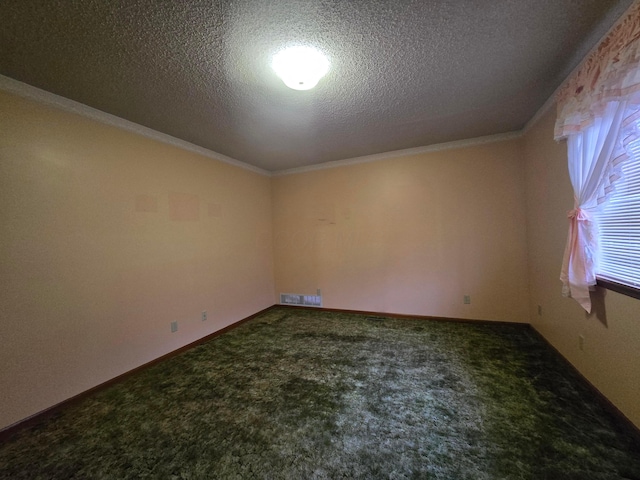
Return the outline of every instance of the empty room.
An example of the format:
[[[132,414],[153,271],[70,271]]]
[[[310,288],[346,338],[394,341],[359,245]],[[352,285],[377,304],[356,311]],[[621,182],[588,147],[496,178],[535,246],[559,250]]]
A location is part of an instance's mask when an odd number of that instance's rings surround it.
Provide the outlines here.
[[[0,479],[219,479],[640,479],[640,0],[373,0],[369,1],[245,0],[3,0],[0,9]]]

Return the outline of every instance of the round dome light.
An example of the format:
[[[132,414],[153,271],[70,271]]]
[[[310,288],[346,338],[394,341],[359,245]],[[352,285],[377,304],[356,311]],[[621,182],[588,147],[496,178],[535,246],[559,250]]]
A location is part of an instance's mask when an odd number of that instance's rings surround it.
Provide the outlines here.
[[[281,50],[273,56],[272,63],[272,67],[276,73],[288,87],[297,90],[308,90],[316,86],[319,81],[329,70],[329,61],[325,55],[313,47],[305,46],[295,46]]]

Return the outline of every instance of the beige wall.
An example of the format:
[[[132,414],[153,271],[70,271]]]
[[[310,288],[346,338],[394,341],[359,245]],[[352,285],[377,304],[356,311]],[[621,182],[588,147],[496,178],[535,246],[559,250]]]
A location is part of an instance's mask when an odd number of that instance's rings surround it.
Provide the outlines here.
[[[604,293],[604,300],[596,302],[597,312],[588,316],[574,300],[562,297],[559,276],[568,227],[566,212],[573,207],[573,197],[567,167],[566,143],[553,141],[553,126],[555,119],[555,108],[542,118],[524,137],[526,166],[529,260],[529,272],[531,283],[531,303],[529,308],[533,325],[592,383],[603,393],[631,420],[640,428],[640,301],[611,291],[599,290],[599,299]],[[579,349],[578,335],[584,335],[584,350]],[[537,305],[542,306],[542,316],[537,314]]]
[[[640,427],[640,311],[637,300],[607,291],[599,315],[586,316],[572,300],[561,298],[558,278],[567,227],[565,212],[572,207],[564,144],[552,141],[553,112],[549,113],[521,139],[279,177],[271,179],[74,115],[0,92],[0,345],[0,429],[273,304],[275,293],[314,293],[321,288],[325,307],[490,320],[529,321],[636,424]],[[170,321],[179,321],[178,333],[170,333]],[[585,337],[584,351],[578,349],[578,334]],[[208,321],[200,321],[201,310],[208,310]],[[471,295],[472,304],[463,305],[463,295]]]
[[[321,288],[324,307],[460,318],[529,322],[526,248],[524,178],[520,140],[510,140],[462,149],[443,151],[277,177],[273,179],[274,243],[276,292],[313,294]],[[471,305],[463,304],[463,295],[471,295]]]
[[[267,307],[274,303],[270,191],[269,178],[83,118],[0,92],[0,263],[0,429]],[[179,321],[179,331],[170,333],[170,321]],[[201,311],[208,310],[208,321],[201,321]]]

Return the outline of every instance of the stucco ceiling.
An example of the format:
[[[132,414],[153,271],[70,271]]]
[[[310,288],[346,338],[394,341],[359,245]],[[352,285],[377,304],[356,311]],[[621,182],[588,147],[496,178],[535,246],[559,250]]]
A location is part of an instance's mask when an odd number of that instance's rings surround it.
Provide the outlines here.
[[[629,0],[199,0],[1,0],[0,5],[0,73],[7,76],[258,167],[271,171],[518,130],[528,122],[589,50],[632,2]],[[284,86],[269,67],[271,56],[283,46],[295,44],[313,44],[330,56],[331,70],[314,90],[294,91]]]

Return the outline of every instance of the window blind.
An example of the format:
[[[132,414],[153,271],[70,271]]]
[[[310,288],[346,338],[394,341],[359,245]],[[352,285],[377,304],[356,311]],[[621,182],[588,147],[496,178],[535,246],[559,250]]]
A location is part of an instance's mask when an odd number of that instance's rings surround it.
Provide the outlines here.
[[[640,289],[640,141],[635,141],[630,147],[631,157],[622,166],[622,177],[615,185],[615,189],[597,216],[600,230],[600,251],[597,277]]]

